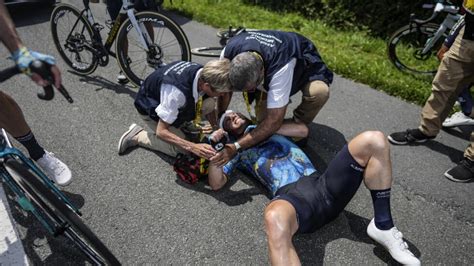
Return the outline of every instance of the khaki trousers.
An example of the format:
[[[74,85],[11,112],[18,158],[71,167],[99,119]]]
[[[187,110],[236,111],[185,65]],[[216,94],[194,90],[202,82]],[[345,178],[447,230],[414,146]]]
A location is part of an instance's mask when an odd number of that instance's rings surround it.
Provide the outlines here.
[[[443,122],[448,115],[458,95],[465,86],[474,81],[474,41],[462,39],[464,28],[460,31],[455,41],[442,60],[432,84],[432,92],[424,106],[421,115],[421,121],[419,129],[427,136],[436,136],[439,132]],[[471,132],[471,144],[466,151],[465,156],[470,159],[474,159],[474,146],[472,142],[474,138]]]
[[[156,134],[157,126],[157,122],[145,115],[140,115],[140,116],[146,124],[150,130],[143,130],[137,134],[138,142],[138,146],[146,148],[152,150],[158,151],[174,157],[179,153],[189,153],[179,147],[165,141],[159,138]],[[215,110],[216,104],[216,98],[208,98],[203,101],[202,108],[202,115],[203,117],[211,112]],[[169,130],[175,134],[182,139],[186,139],[185,134],[179,129],[170,125]]]
[[[319,80],[314,81],[310,82],[302,89],[302,101],[298,107],[293,111],[294,121],[300,121],[306,124],[310,124],[314,119],[319,112],[327,101],[329,97],[329,89],[328,85],[324,82]],[[262,93],[261,95],[262,99],[258,101],[259,103],[257,106],[257,122],[260,123],[266,116],[267,93]]]

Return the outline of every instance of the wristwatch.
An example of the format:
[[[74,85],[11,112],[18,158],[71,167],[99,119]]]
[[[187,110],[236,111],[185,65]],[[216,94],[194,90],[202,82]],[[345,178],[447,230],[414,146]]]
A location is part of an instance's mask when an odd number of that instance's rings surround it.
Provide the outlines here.
[[[239,152],[242,150],[242,149],[239,143],[237,141],[233,143],[236,148],[236,151]]]

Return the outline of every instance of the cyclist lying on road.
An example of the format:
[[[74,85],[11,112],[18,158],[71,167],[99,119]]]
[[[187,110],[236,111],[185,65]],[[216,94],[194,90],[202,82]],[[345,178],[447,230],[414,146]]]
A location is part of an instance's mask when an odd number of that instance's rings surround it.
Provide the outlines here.
[[[317,172],[304,152],[284,136],[295,137],[307,137],[308,129],[305,124],[286,121],[276,134],[258,145],[241,152],[223,167],[211,163],[209,169],[209,183],[212,189],[217,190],[224,186],[236,168],[248,173],[261,182],[273,194],[273,199],[266,207],[264,217],[271,263],[279,265],[293,265],[300,264],[298,256],[292,243],[292,236],[297,233],[311,233],[333,220],[341,213],[357,191],[362,180],[371,193],[374,207],[374,216],[367,229],[368,235],[387,249],[395,260],[404,264],[419,265],[420,261],[410,252],[400,233],[393,223],[390,208],[390,196],[392,177],[389,145],[383,133],[376,131],[368,131],[361,133],[344,146],[330,163],[326,171],[321,174]],[[232,138],[240,138],[255,128],[246,117],[239,113],[227,111],[220,120],[221,129],[212,135],[217,141],[224,136],[224,129]]]
[[[45,150],[40,146],[25,119],[19,106],[12,97],[0,91],[0,127],[5,129],[9,133],[27,149],[30,156],[46,173],[50,177],[59,185],[68,185],[72,180],[72,175],[70,169],[52,153]],[[59,70],[54,64],[55,62],[53,57],[29,50],[23,44],[17,33],[14,25],[4,5],[4,1],[0,0],[0,40],[7,48],[12,53],[11,57],[21,71],[31,77],[31,79],[41,86],[47,85],[47,81],[42,79],[39,75],[31,74],[29,67],[30,63],[35,60],[42,60],[53,66],[51,70],[54,76],[55,86],[58,88],[61,84],[61,75]]]

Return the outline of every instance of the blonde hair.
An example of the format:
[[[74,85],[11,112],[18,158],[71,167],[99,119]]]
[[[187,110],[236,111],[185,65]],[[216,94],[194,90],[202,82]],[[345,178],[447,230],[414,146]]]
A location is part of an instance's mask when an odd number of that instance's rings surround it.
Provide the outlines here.
[[[227,59],[220,60],[212,60],[205,64],[201,73],[201,79],[205,82],[209,83],[212,89],[218,92],[229,92],[231,89],[229,78],[230,61]]]

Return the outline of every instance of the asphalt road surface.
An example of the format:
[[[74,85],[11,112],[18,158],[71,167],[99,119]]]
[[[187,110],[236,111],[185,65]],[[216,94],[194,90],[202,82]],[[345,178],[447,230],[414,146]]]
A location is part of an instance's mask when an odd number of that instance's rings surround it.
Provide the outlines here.
[[[37,89],[26,76],[19,76],[1,85],[2,90],[13,96],[19,103],[39,142],[68,164],[76,180],[63,191],[82,209],[84,222],[99,236],[124,264],[185,264],[254,265],[268,264],[268,260],[262,213],[269,200],[258,186],[242,175],[223,191],[213,193],[205,183],[190,186],[178,180],[167,160],[148,150],[136,149],[123,156],[118,156],[116,147],[120,136],[132,122],[142,124],[133,104],[136,88],[114,84],[119,66],[113,61],[86,78],[70,73],[56,51],[50,33],[49,18],[51,9],[36,7],[17,8],[13,13],[19,33],[28,47],[55,55],[63,72],[63,82],[76,102],[69,104],[60,95],[50,102],[39,101],[35,96]],[[403,233],[412,251],[426,264],[472,265],[474,261],[474,204],[472,198],[473,183],[460,184],[449,181],[441,174],[462,157],[471,127],[441,132],[438,138],[423,145],[404,147],[392,147],[394,182],[392,190],[392,212],[397,226]],[[386,134],[417,126],[421,108],[336,75],[330,99],[312,125],[309,147],[305,149],[320,170],[324,170],[332,157],[347,141],[364,130],[380,130]],[[315,233],[295,237],[294,242],[303,264],[372,264],[379,265],[395,263],[384,249],[370,240],[365,231],[373,213],[370,193],[362,185],[354,199],[337,219]],[[16,222],[29,259],[35,264],[85,264],[85,257],[63,238],[54,239],[31,217],[25,217],[13,206]],[[218,44],[215,29],[188,19],[172,15],[187,34],[192,47]],[[11,65],[6,49],[0,47],[0,68]],[[234,97],[231,108],[245,112],[245,107],[240,97]],[[92,4],[98,19],[105,17],[105,7],[101,4]],[[299,101],[299,94],[292,98],[288,116]],[[204,63],[209,59],[193,56],[193,61]]]

